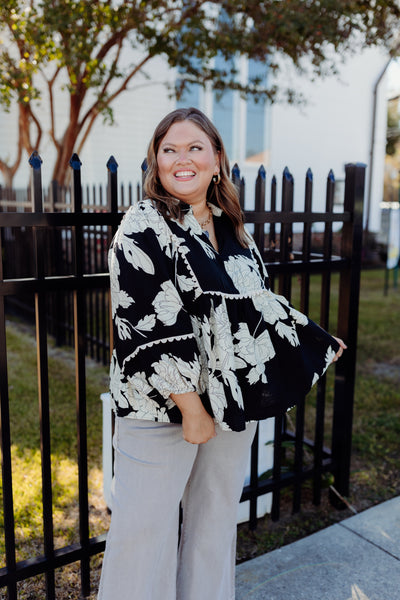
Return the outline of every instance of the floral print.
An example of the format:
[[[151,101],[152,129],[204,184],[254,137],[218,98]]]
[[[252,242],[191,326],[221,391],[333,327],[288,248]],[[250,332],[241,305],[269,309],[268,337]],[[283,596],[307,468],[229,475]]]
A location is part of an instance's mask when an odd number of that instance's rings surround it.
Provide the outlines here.
[[[161,291],[156,296],[152,303],[158,319],[162,321],[166,325],[171,325],[175,323],[178,315],[182,307],[182,303],[178,293],[171,281],[166,281],[161,284]]]
[[[268,286],[268,277],[254,241],[245,249],[237,242],[230,220],[218,207],[211,205],[219,249],[217,253],[194,217],[191,207],[187,206],[183,222],[163,219],[150,200],[144,200],[129,209],[124,217],[110,249],[109,259],[114,335],[114,344],[110,372],[110,387],[115,411],[119,416],[168,422],[181,422],[181,414],[169,394],[197,391],[206,408],[223,429],[242,431],[247,421],[262,419],[282,413],[299,401],[326,370],[338,348],[337,341],[289,304],[285,298],[273,293]]]
[[[237,355],[243,357],[242,364],[247,363],[253,367],[248,373],[246,377],[250,383],[255,383],[261,378],[262,383],[267,383],[267,379],[265,373],[265,363],[270,360],[275,356],[275,351],[269,334],[266,329],[257,337],[252,336],[249,331],[246,323],[240,323],[238,332],[236,332],[234,337],[238,340],[237,349]],[[237,362],[237,367],[241,364]]]
[[[225,263],[225,269],[238,289],[247,290],[247,293],[259,291],[262,280],[259,272],[257,266],[251,258],[243,256],[231,256]]]

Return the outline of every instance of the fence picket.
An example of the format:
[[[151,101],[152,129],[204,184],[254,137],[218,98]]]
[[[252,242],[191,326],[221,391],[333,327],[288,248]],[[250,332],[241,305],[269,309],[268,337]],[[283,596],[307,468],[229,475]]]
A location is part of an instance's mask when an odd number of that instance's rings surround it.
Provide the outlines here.
[[[351,219],[343,223],[341,254],[347,262],[347,267],[340,272],[339,307],[338,336],[346,341],[348,347],[343,360],[338,361],[336,368],[335,387],[335,396],[332,431],[332,459],[335,463],[335,486],[341,495],[347,496],[349,492],[351,448],[356,358],[358,317],[362,244],[362,231],[363,205],[365,181],[365,164],[347,164],[345,170],[346,174],[345,185],[344,210],[351,212]],[[337,498],[331,495],[331,501],[337,504]]]
[[[5,548],[5,559],[6,569],[9,574],[9,578],[7,584],[8,596],[9,600],[17,600],[17,585],[14,575],[16,571],[16,547],[13,490],[12,464],[11,457],[11,442],[8,373],[6,327],[5,295],[0,294],[0,438],[2,477],[2,485],[4,524]],[[3,229],[0,232],[0,283],[4,278],[3,262],[1,258],[3,255]]]
[[[40,437],[42,480],[43,529],[44,553],[47,559],[51,562],[54,551],[53,524],[53,495],[52,491],[50,415],[47,344],[47,315],[46,296],[44,291],[36,291],[35,296],[35,321],[37,348],[38,389],[40,420]],[[34,275],[37,280],[44,280],[46,271],[46,255],[45,232],[43,228],[33,226],[34,270]],[[34,212],[43,213],[43,199],[41,177],[41,159],[35,152],[30,159],[32,170],[32,200]],[[46,600],[55,600],[55,576],[54,569],[48,568],[46,572]]]
[[[83,553],[81,559],[81,590],[84,597],[90,594],[89,530],[88,476],[87,461],[87,448],[86,389],[86,370],[85,366],[86,346],[86,294],[83,286],[79,284],[73,293],[74,317],[74,336],[76,379],[76,403],[77,425],[79,506],[79,530],[80,542]],[[83,226],[78,221],[72,228],[73,236],[74,273],[79,283],[84,275],[84,264],[85,250]],[[81,161],[75,153],[70,162],[73,172],[72,197],[75,215],[80,215],[82,210]]]
[[[300,311],[308,315],[309,311],[310,276],[310,272],[303,272],[301,276]],[[303,228],[303,233],[302,244],[303,248],[302,253],[302,261],[306,263],[309,262],[311,254],[311,227],[312,225],[309,221],[304,223]],[[311,169],[308,169],[306,174],[305,185],[305,192],[304,213],[308,215],[312,212],[312,207],[313,177]]]
[[[265,193],[266,173],[264,167],[261,165],[258,172],[256,180],[255,189],[255,211],[265,212]],[[254,229],[254,239],[260,251],[262,256],[264,256],[265,240],[264,223],[256,223]]]

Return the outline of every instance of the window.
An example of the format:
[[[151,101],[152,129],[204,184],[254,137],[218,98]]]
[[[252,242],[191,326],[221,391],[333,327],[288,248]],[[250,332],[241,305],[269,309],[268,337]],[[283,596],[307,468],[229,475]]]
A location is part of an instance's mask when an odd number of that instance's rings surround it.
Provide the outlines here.
[[[221,134],[229,158],[242,164],[246,161],[249,165],[253,164],[258,166],[268,161],[266,154],[269,150],[268,127],[268,101],[262,99],[257,102],[251,95],[244,101],[238,92],[228,89],[223,91],[208,89],[204,89],[200,84],[190,84],[177,102],[177,108],[193,106],[202,110],[212,119]],[[265,84],[267,77],[267,68],[265,64],[254,60],[227,61],[220,55],[215,58],[215,68],[229,72],[234,65],[238,68],[238,80],[245,81],[259,80],[261,85]]]
[[[228,156],[232,157],[234,152],[233,143],[234,111],[234,91],[227,89],[229,90],[219,91],[217,90],[213,92],[213,121],[221,134]],[[215,68],[219,70],[230,70],[231,66],[222,56],[217,56],[215,60]]]
[[[180,98],[177,102],[177,108],[195,107],[199,109],[200,103],[200,96],[201,86],[198,84],[189,84],[184,91]]]
[[[260,99],[257,103],[254,97],[248,97],[246,109],[246,132],[245,155],[246,160],[259,163],[264,161],[262,154],[267,150],[266,137],[266,99]],[[248,65],[248,82],[256,78],[265,84],[266,80],[266,68],[264,64],[254,60],[249,60]]]

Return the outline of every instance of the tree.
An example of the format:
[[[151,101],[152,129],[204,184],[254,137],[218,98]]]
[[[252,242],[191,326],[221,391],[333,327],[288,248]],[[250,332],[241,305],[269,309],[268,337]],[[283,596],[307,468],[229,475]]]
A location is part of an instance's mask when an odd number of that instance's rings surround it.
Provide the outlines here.
[[[304,68],[303,59],[309,59],[314,76],[335,67],[332,50],[354,50],[354,32],[360,32],[359,40],[362,47],[379,43],[388,44],[400,14],[397,0],[284,0],[225,0],[221,2],[192,0],[1,0],[0,15],[0,102],[6,109],[17,103],[19,116],[18,150],[14,164],[0,158],[0,168],[9,185],[19,165],[24,151],[30,153],[39,148],[45,128],[36,107],[46,104],[50,123],[50,137],[57,153],[52,179],[64,184],[66,177],[68,161],[73,151],[81,150],[95,122],[101,115],[112,122],[112,102],[128,88],[132,81],[155,56],[164,56],[170,67],[179,69],[179,77],[175,92],[179,95],[189,83],[205,84],[210,80],[217,89],[231,87],[243,93],[275,99],[278,91],[276,84],[264,88],[260,77],[242,86],[237,80],[233,57],[239,53],[260,61],[273,71],[279,70],[279,56],[289,57],[298,69]],[[64,131],[59,131],[56,112],[61,93],[68,95],[69,119]],[[226,60],[226,67],[219,71],[212,67],[212,60],[219,52]],[[136,62],[127,66],[124,57],[128,47],[133,48]],[[292,89],[286,91],[289,101],[294,97]]]

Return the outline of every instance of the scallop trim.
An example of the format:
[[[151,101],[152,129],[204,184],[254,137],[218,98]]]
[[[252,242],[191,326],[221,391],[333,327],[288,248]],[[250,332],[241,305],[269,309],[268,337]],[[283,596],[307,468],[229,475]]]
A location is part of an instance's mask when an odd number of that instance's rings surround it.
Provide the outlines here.
[[[261,290],[253,292],[249,294],[239,294],[229,293],[221,291],[211,291],[213,290],[207,291],[203,290],[203,294],[213,296],[218,296],[229,299],[252,299],[259,296],[266,295],[271,298],[275,297],[274,293],[267,289],[261,289]]]
[[[176,234],[172,234],[173,241],[175,242],[176,251],[178,252],[180,256],[183,260],[190,275],[190,278],[193,282],[199,292],[195,294],[197,298],[203,291],[197,278],[189,262],[186,257],[186,253],[185,251],[186,245],[180,242]]]
[[[194,338],[194,333],[190,333],[177,336],[172,336],[170,337],[157,339],[142,345],[138,346],[133,353],[132,353],[124,359],[123,366],[130,360],[134,358],[141,350],[144,350],[153,346],[156,345],[174,341],[185,340]]]

